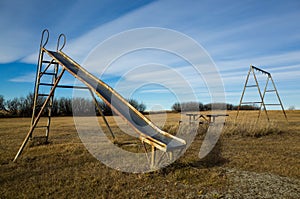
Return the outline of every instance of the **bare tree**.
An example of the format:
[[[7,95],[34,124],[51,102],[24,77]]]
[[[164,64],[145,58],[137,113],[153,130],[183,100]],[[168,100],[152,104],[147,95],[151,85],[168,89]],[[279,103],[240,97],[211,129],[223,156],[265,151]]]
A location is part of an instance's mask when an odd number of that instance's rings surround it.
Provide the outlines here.
[[[6,104],[8,110],[11,115],[16,116],[18,115],[19,105],[20,103],[18,98],[13,98],[15,99],[9,100],[7,101]]]
[[[295,110],[295,106],[291,106],[287,109],[290,110]]]
[[[4,95],[0,95],[0,110],[6,110],[5,107],[5,100],[3,96]]]
[[[140,112],[143,113],[145,111],[146,107],[146,105],[142,103],[139,103],[137,100],[131,99],[126,100],[136,109]]]

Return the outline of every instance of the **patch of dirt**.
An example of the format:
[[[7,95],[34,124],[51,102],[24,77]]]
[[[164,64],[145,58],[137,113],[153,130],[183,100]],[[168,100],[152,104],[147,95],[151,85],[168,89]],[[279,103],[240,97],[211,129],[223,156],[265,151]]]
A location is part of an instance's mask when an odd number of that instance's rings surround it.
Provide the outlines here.
[[[283,177],[276,175],[268,173],[259,173],[244,171],[239,170],[231,168],[227,170],[226,174],[229,180],[229,184],[228,191],[225,195],[225,198],[285,198],[296,198],[294,199],[300,198],[300,180],[287,177]]]
[[[300,180],[294,178],[284,177],[277,175],[269,173],[260,173],[252,172],[248,171],[238,170],[234,168],[224,168],[224,173],[228,181],[227,189],[222,192],[216,191],[210,191],[208,192],[195,194],[195,192],[191,192],[190,194],[186,195],[186,198],[194,198],[209,199],[213,198],[220,199],[245,198],[250,199],[275,199],[279,198],[298,199],[300,198]],[[190,191],[192,189],[189,187]]]

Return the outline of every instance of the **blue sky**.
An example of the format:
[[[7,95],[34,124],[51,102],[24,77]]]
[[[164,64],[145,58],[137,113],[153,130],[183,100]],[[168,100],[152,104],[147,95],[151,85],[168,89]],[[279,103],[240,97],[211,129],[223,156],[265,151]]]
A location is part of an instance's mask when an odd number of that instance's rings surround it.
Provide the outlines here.
[[[226,102],[238,105],[248,69],[251,64],[270,72],[274,79],[285,108],[293,106],[300,109],[300,1],[246,1],[145,1],[91,1],[87,0],[71,1],[46,1],[30,0],[28,1],[0,1],[0,8],[0,53],[0,86],[0,94],[7,99],[23,96],[32,91],[38,54],[41,31],[46,27],[50,32],[49,48],[55,49],[56,38],[61,33],[67,34],[67,42],[65,52],[78,62],[84,64],[90,52],[100,43],[112,36],[121,32],[136,28],[153,27],[167,28],[183,33],[202,45],[215,63],[224,83]],[[172,68],[176,68],[192,81],[199,77],[184,69],[187,63],[174,61],[179,58],[163,52],[149,51],[130,53],[125,61],[121,59],[117,62],[102,76],[103,80],[114,87],[120,80],[124,81],[116,88],[123,96],[136,98],[145,103],[150,110],[158,107],[169,109],[177,98],[163,86],[154,82],[140,87],[133,93],[125,93],[131,85],[137,84],[129,76],[122,79],[122,74],[130,72],[131,63],[133,68],[138,64],[160,63]],[[140,75],[132,73],[136,80],[140,78],[139,84],[143,85],[143,80],[154,77],[167,79],[161,75],[164,73],[153,66],[148,66],[154,69]],[[196,81],[197,98],[204,103],[209,103],[210,99],[203,83]],[[58,91],[57,96],[71,96],[72,91]],[[66,76],[63,82],[71,84],[75,82],[70,76]],[[248,91],[249,98],[254,98],[257,94],[254,89]],[[100,75],[99,71],[91,71],[96,75]]]

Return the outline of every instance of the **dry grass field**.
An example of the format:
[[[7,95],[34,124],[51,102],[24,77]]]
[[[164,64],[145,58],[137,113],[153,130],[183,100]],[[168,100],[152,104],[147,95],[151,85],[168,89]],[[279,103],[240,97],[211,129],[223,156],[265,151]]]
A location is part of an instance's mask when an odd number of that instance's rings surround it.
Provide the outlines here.
[[[41,140],[34,140],[28,143],[21,157],[14,164],[12,161],[28,130],[30,122],[30,118],[0,118],[0,198],[300,198],[300,111],[288,111],[289,124],[285,121],[280,112],[274,111],[270,114],[271,120],[268,124],[263,116],[257,124],[253,119],[257,112],[250,111],[242,112],[237,121],[235,121],[236,112],[232,110],[227,118],[222,134],[215,148],[208,157],[200,160],[198,155],[203,137],[203,133],[207,127],[205,124],[199,128],[199,133],[189,149],[182,157],[167,167],[153,172],[142,174],[135,174],[122,172],[109,168],[93,157],[85,148],[78,136],[72,117],[55,117],[52,121],[49,143],[43,144]],[[135,147],[140,143],[137,139],[123,134],[114,122],[112,117],[107,117],[110,123],[119,143],[125,142],[136,143],[125,147]],[[169,113],[167,117],[166,124],[163,128],[172,132],[177,130],[180,114]],[[160,115],[151,115],[159,119]],[[100,124],[105,126],[99,117]]]

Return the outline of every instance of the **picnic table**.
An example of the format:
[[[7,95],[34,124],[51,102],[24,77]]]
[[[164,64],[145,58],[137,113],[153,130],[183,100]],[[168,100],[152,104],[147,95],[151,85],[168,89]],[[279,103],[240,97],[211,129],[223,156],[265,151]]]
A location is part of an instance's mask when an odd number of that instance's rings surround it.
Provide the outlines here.
[[[192,113],[188,113],[185,115],[189,116],[189,122],[192,123],[196,121],[201,118],[203,118],[207,123],[211,124],[215,123],[217,117],[226,117],[230,115],[226,114],[206,114]]]
[[[209,114],[205,115],[209,118],[209,123],[214,123],[217,117],[226,117],[230,115],[227,114]]]

